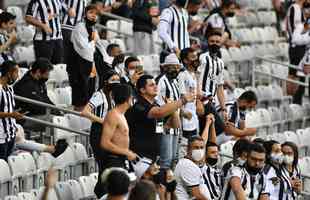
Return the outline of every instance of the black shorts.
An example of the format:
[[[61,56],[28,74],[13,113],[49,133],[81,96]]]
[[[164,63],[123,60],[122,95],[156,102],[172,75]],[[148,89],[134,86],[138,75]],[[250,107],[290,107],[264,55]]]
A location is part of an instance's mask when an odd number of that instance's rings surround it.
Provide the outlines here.
[[[7,161],[8,158],[13,151],[15,144],[15,138],[12,139],[8,142],[1,144],[0,145],[0,159],[2,159],[6,161]]]
[[[304,56],[306,52],[306,46],[302,45],[304,46],[301,46],[289,47],[289,56],[290,64],[297,65],[299,65],[300,62]],[[292,68],[289,68],[289,74],[291,75],[295,75],[296,77],[297,70]]]
[[[61,39],[57,39],[59,40],[51,40],[47,41],[41,40],[34,40],[33,45],[34,43],[34,47],[35,55],[36,59],[40,58],[44,58],[48,59],[51,63],[56,64],[58,64],[63,63],[64,53],[63,40]]]
[[[184,131],[182,131],[183,133],[183,137],[184,137],[188,139],[189,139],[193,136],[197,135],[197,130],[189,131],[182,130]]]

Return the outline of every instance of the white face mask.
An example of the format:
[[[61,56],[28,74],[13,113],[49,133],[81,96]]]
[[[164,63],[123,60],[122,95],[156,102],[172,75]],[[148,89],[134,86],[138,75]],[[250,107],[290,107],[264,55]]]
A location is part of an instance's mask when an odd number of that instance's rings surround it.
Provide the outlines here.
[[[283,154],[281,153],[276,153],[278,154],[272,153],[271,156],[272,161],[278,164],[282,164],[283,162]]]
[[[198,149],[196,150],[192,150],[192,159],[197,162],[202,160],[204,158],[205,154],[205,150],[203,149]]]
[[[292,156],[284,155],[283,158],[283,162],[288,165],[292,164],[294,160],[294,157]]]
[[[135,71],[136,70],[129,70],[128,73],[129,71],[129,76],[132,77],[134,75]]]
[[[237,161],[238,161],[238,165],[243,166],[245,163],[247,161],[240,158],[238,158]]]

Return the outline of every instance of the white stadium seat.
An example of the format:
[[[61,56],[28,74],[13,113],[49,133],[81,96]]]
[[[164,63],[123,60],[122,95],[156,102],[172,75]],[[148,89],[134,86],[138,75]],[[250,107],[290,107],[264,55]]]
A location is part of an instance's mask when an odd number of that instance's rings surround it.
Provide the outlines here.
[[[3,197],[10,194],[12,189],[12,178],[9,165],[8,164],[6,161],[0,159],[0,198],[4,198]]]
[[[55,128],[54,131],[54,135],[55,141],[59,140],[60,139],[66,139],[68,143],[74,142],[74,140],[75,134],[64,130]],[[52,120],[53,123],[58,125],[66,127],[70,127],[69,124],[69,123],[66,117],[58,116],[54,116]]]
[[[21,200],[16,196],[10,195],[12,196],[7,196],[3,199],[6,200]]]
[[[79,182],[80,182],[83,193],[83,197],[85,198],[89,198],[94,196],[95,195],[94,192],[95,184],[92,178],[88,176],[81,176],[83,177],[79,177]]]
[[[54,167],[59,170],[59,177],[60,181],[65,181],[71,179],[73,176],[74,178],[74,167],[76,163],[74,152],[70,146],[68,146],[64,153],[59,156],[55,159]]]
[[[55,190],[59,200],[76,200],[73,198],[73,194],[70,186],[69,183],[65,182],[57,182],[55,188]]]
[[[73,196],[72,197],[74,200],[83,198],[84,195],[83,194],[82,188],[80,184],[77,180],[68,180],[67,183],[68,183],[71,190]]]
[[[18,200],[36,200],[35,196],[31,193],[23,192],[17,194]]]

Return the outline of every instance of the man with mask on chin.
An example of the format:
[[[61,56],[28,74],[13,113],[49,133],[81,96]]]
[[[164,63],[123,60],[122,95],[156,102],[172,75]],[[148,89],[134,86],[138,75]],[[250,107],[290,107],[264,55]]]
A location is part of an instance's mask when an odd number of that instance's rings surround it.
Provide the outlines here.
[[[15,62],[11,61],[5,61],[0,67],[1,76],[0,79],[0,92],[2,97],[0,103],[0,116],[1,120],[8,123],[1,123],[0,128],[0,159],[7,160],[8,156],[11,154],[15,144],[15,139],[17,130],[16,121],[23,118],[23,114],[18,112],[14,111],[15,104],[14,97],[14,93],[12,85],[17,80],[18,76],[18,66]]]
[[[230,47],[236,46],[240,46],[238,42],[232,40],[231,33],[227,24],[227,18],[234,17],[236,10],[237,6],[237,2],[234,0],[223,0],[222,3],[221,7],[215,9],[211,11],[204,21],[205,23],[205,27],[204,32],[208,32],[211,29],[220,29],[222,33],[223,45]]]
[[[263,168],[265,163],[266,157],[266,152],[263,146],[256,143],[251,144],[246,163],[243,167],[239,166],[232,167],[229,171],[225,181],[223,192],[220,200],[269,200],[269,195],[266,191],[266,185],[265,178],[263,174]]]
[[[70,86],[72,87],[72,104],[75,110],[81,111],[87,103],[90,97],[89,90],[90,92],[90,79],[92,72],[95,72],[94,59],[95,47],[96,43],[99,39],[98,33],[95,29],[95,25],[97,21],[97,7],[94,5],[88,5],[85,10],[85,16],[84,21],[77,24],[72,32],[71,39],[72,44],[73,48],[70,56],[71,56],[67,66],[67,71],[68,73]]]
[[[198,136],[192,136],[188,141],[188,149],[186,157],[182,159],[180,159],[176,166],[175,171],[175,176],[177,181],[176,194],[178,200],[191,200],[195,199],[202,200],[211,200],[207,197],[209,196],[208,191],[204,182],[203,176],[201,171],[201,167],[203,167],[205,158],[205,142],[202,137]]]

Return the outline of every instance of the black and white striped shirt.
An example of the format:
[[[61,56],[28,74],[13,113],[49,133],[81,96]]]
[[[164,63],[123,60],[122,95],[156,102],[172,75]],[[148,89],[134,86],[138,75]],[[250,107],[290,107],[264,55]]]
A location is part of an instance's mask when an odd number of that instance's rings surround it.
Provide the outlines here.
[[[259,199],[260,195],[263,194],[267,194],[266,187],[265,178],[263,174],[264,173],[259,173],[256,175],[252,175],[248,173],[245,167],[243,167],[233,166],[228,172],[225,182],[221,198],[219,199],[224,200],[233,200],[237,199],[232,189],[230,184],[230,180],[235,177],[240,178],[240,182],[243,189],[245,193],[246,197],[247,200],[255,200]]]
[[[86,3],[86,1],[84,0],[64,0],[62,4],[63,17],[62,18],[62,28],[64,29],[73,30],[74,26],[79,22],[82,21],[84,14]],[[75,17],[71,17],[68,15],[68,11],[71,7],[72,8],[75,10],[76,15]]]
[[[234,123],[234,124],[236,128],[240,128],[240,122],[241,120],[245,120],[245,114],[244,112],[239,110],[238,102],[236,101],[229,101],[225,103],[228,115],[228,118],[229,122]],[[220,105],[219,104],[216,108],[219,113],[221,109]]]
[[[165,76],[167,75],[164,75],[160,77],[157,84],[159,92],[158,91],[158,95],[156,99],[158,104],[161,106],[166,104],[165,99],[169,99],[173,101],[176,101],[180,99],[180,95],[176,80],[169,81],[169,79]],[[179,134],[179,130],[177,129],[170,129],[165,131],[166,134],[172,134],[177,135]]]
[[[0,53],[0,65],[4,62],[9,60],[13,60],[12,53],[10,49],[8,49],[4,50],[4,51]],[[8,39],[9,39],[7,34],[4,32],[0,32],[0,46],[5,45],[3,44],[7,43]]]
[[[208,189],[209,195],[210,195],[210,199],[214,200],[218,200],[219,199],[221,195],[222,187],[221,171],[217,167],[213,167],[209,165],[205,165],[202,169],[203,179],[204,177],[204,183]]]
[[[224,64],[223,60],[216,56],[211,56],[208,51],[205,53],[200,55],[200,61],[201,65],[198,69],[200,76],[199,81],[201,89],[205,96],[210,96],[214,97],[216,95],[217,89],[219,86],[224,84]]]
[[[297,166],[293,168],[293,172],[289,172],[285,166],[283,166],[281,167],[281,171],[283,175],[283,176],[287,177],[293,180],[296,179],[302,180],[301,179],[301,172],[299,168],[297,167],[299,166]],[[296,191],[292,191],[292,196],[293,200],[297,200],[298,198],[298,193]]]
[[[15,139],[17,128],[16,124],[16,120],[13,118],[8,117],[4,118],[1,118],[0,129],[0,144],[10,141]],[[9,86],[3,87],[5,86],[0,85],[0,112],[9,113],[15,112],[14,111],[15,104],[14,95],[13,87]]]
[[[286,23],[287,27],[287,31],[289,38],[289,43],[291,43],[292,37],[295,30],[298,26],[302,26],[303,29],[303,27],[304,17],[302,12],[302,8],[296,3],[292,4],[294,5],[291,5],[287,13],[287,19]]]
[[[181,50],[190,47],[190,43],[188,30],[187,30],[189,18],[189,16],[186,10],[182,8],[178,8],[174,5],[171,6],[163,10],[161,15],[160,17],[160,21],[158,29],[159,35],[167,47],[167,49],[172,49],[177,48]]]
[[[99,118],[104,118],[106,115],[109,109],[109,107],[107,99],[105,93],[104,94],[103,90],[98,90],[100,91],[95,92],[92,96],[88,103],[90,106],[95,112],[94,112],[96,116],[101,117]]]
[[[62,39],[61,24],[61,18],[60,20],[61,14],[62,5],[60,1],[61,0],[31,0],[28,6],[28,8],[26,12],[26,16],[31,16],[43,23],[45,23],[52,29],[52,33],[47,33],[40,28],[36,27],[36,32],[34,36],[34,40],[42,40],[46,41],[53,40]]]

